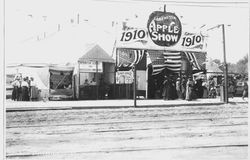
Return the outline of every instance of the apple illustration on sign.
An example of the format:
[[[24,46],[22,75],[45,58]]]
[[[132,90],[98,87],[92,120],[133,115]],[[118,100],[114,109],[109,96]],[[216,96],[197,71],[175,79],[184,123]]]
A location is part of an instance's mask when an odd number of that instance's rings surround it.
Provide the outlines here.
[[[156,11],[150,14],[147,26],[148,32],[152,41],[157,45],[165,47],[169,47],[175,45],[179,40],[181,36],[182,30],[182,28],[181,23],[179,19],[174,13],[168,12],[167,12]]]

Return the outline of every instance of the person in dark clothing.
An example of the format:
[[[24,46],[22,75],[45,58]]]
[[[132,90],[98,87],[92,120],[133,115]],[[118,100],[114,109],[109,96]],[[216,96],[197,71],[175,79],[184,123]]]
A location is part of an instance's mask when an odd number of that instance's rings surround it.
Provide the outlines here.
[[[29,86],[27,77],[23,79],[21,86],[22,90],[21,88],[22,92],[22,101],[29,101]]]
[[[243,90],[242,97],[243,101],[245,97],[248,96],[248,85],[246,81],[244,81]]]
[[[183,100],[185,100],[186,96],[186,83],[187,83],[185,78],[183,77],[181,84],[181,95]]]
[[[214,79],[211,77],[208,82],[209,88],[209,97],[211,98],[215,98],[216,96],[215,83]]]
[[[176,85],[174,80],[173,79],[172,77],[169,81],[170,83],[170,94],[169,92],[170,96],[169,95],[170,99],[176,99],[177,98]]]
[[[180,78],[177,78],[176,83],[176,90],[178,98],[181,99],[182,98],[181,85]]]
[[[15,80],[11,83],[13,87],[12,96],[12,100],[17,101],[19,99],[18,90],[21,86],[18,78],[15,78],[17,79],[13,79]]]
[[[189,78],[186,85],[186,99],[187,101],[191,101],[193,98],[193,88],[194,84],[192,78]]]
[[[21,87],[22,83],[22,75],[20,75],[18,80],[19,82],[19,86],[17,90],[17,101],[22,101],[22,85]]]
[[[202,79],[196,79],[196,82],[194,87],[195,93],[196,98],[202,98],[203,96],[203,90],[202,83]]]
[[[164,100],[170,100],[170,82],[168,78],[166,76],[165,79],[163,83],[163,90],[162,95]]]

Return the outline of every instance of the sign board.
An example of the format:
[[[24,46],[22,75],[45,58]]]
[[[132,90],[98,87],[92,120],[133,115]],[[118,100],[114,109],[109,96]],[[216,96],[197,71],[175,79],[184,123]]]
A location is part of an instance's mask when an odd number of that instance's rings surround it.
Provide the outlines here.
[[[119,84],[131,84],[133,81],[133,74],[132,70],[128,71],[117,71],[116,74],[116,83]]]
[[[202,52],[206,52],[206,39],[199,31],[195,32],[191,32],[187,30],[182,26],[180,21],[176,15],[172,13],[168,12],[161,12],[153,12],[150,16],[148,21],[147,28],[142,28],[132,29],[120,32],[117,39],[116,48],[142,49],[147,50],[160,50],[179,51]]]
[[[103,67],[102,62],[97,62],[98,63],[96,67],[96,62],[93,61],[89,62],[81,62],[80,65],[80,72],[97,72],[96,69],[97,68],[98,68],[98,72],[103,72]]]
[[[206,52],[206,40],[204,36],[202,36],[202,34],[198,32],[194,33],[194,32],[183,31],[180,39],[178,43],[173,46],[167,47],[160,46],[155,44],[150,38],[147,33],[144,39],[145,40],[140,40],[120,41],[122,39],[118,39],[116,46],[116,48],[124,48],[135,49],[154,50],[164,50],[181,51],[200,52]],[[128,31],[125,32],[129,32],[129,29]],[[118,37],[121,38],[121,37],[122,36]]]
[[[200,33],[196,33],[184,32],[182,36],[182,39],[180,41],[181,48],[188,50],[205,50],[206,48],[206,46],[204,36],[203,37]]]
[[[173,13],[168,12],[154,11],[149,17],[148,23],[147,24],[147,28],[151,39],[156,45],[161,46],[169,47],[174,45],[177,44],[180,39],[182,31],[182,26],[180,21],[178,17]]]

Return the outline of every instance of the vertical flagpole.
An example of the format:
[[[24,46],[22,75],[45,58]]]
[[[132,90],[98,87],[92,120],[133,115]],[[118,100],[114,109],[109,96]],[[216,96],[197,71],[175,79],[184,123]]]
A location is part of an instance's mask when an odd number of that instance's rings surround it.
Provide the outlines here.
[[[134,84],[133,89],[134,87],[133,91],[134,89],[134,96],[133,94],[134,100],[134,107],[136,107],[136,88],[137,90],[136,85],[136,64],[134,64]]]
[[[117,50],[116,46],[117,40],[117,24],[116,26],[117,22],[115,20],[112,26],[112,28],[114,24],[115,28],[115,40],[112,52],[112,58],[115,51],[115,61],[114,74],[114,78],[113,93],[113,98],[116,99],[116,77],[117,67],[118,69],[117,64]]]
[[[147,63],[148,58],[148,54],[145,53],[143,54],[146,54],[146,96],[145,96],[147,100],[148,98],[148,64],[147,66],[148,61]]]
[[[224,97],[225,95],[224,103],[228,103],[228,87],[227,89],[228,85],[228,75],[227,77],[228,73],[227,73],[228,71],[226,59],[226,53],[225,38],[225,31],[224,24],[222,24],[222,28],[223,40],[223,49],[224,65],[224,78],[225,82],[224,80],[225,84],[224,82],[225,86],[225,93]]]
[[[98,61],[96,61],[96,78],[97,79],[98,72]],[[98,96],[99,96],[98,92],[98,88],[99,88],[97,84],[96,87],[96,97],[97,95],[96,99],[98,100]],[[100,87],[100,83],[99,81],[99,85]],[[98,81],[96,80],[96,82]]]
[[[114,86],[113,91],[113,98],[116,99],[116,79],[117,65],[117,50],[115,47],[115,62],[114,75],[114,84],[113,88]]]
[[[78,99],[80,99],[80,62],[78,60]]]

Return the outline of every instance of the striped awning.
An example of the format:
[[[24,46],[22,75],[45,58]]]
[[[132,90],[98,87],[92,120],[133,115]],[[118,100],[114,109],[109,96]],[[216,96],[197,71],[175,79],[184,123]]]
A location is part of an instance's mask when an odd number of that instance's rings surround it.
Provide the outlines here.
[[[148,50],[147,52],[150,58],[153,68],[153,73],[151,74],[155,75],[161,73],[162,70],[167,69],[173,72],[180,72],[182,68],[182,62],[186,59],[191,63],[193,71],[194,70],[205,70],[204,61],[205,63],[206,57],[206,53],[204,52],[191,52],[173,51],[153,50]]]
[[[118,48],[117,49],[117,66],[120,67],[131,67],[135,64],[139,64],[139,62],[143,59],[145,52],[145,50],[135,49]]]

